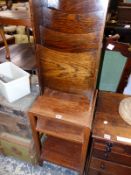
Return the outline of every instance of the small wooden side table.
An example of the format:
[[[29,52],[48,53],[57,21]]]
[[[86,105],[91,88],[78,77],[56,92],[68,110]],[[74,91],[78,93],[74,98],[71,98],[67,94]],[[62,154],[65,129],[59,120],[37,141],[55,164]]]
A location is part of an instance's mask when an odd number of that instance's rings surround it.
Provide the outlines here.
[[[120,116],[118,112],[119,102],[128,96],[121,94],[105,92],[100,92],[98,96],[96,111],[94,122],[92,139],[93,139],[89,164],[86,165],[87,170],[85,175],[131,175],[131,126],[126,123]]]
[[[41,161],[45,160],[50,161],[55,163],[75,170],[80,172],[80,174],[83,174],[87,149],[89,140],[90,133],[90,129],[92,121],[94,107],[96,95],[93,100],[89,102],[87,98],[83,96],[74,95],[60,92],[48,89],[44,92],[44,95],[39,97],[36,101],[32,107],[29,112],[29,116],[33,134],[34,139],[38,158]],[[42,146],[40,138],[40,133],[46,134],[47,138]]]

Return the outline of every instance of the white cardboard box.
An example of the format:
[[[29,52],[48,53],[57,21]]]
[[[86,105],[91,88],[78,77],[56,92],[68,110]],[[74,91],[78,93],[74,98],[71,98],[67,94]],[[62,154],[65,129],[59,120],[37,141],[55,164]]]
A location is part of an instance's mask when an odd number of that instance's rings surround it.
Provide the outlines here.
[[[18,99],[21,98],[30,93],[30,89],[29,74],[23,70],[12,63],[11,62],[7,62],[0,64],[0,75],[2,75],[12,80],[6,83],[1,80],[0,81],[0,94],[6,98],[9,102],[13,102]]]

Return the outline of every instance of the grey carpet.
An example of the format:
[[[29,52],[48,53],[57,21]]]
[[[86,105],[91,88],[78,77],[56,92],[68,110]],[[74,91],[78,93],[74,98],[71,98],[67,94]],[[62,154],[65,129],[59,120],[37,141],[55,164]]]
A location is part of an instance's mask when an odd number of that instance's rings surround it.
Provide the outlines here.
[[[2,155],[0,155],[0,175],[78,175],[78,173],[69,169],[58,166],[57,165],[46,162],[44,163],[42,167],[38,166],[34,166],[28,163],[18,160],[15,159],[10,157],[5,157]]]

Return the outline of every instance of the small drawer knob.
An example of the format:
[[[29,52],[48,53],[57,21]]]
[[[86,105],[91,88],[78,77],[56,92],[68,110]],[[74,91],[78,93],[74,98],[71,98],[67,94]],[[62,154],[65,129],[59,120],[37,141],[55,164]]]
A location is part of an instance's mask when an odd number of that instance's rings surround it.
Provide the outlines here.
[[[105,170],[106,168],[105,164],[103,163],[101,163],[100,168],[100,169]]]

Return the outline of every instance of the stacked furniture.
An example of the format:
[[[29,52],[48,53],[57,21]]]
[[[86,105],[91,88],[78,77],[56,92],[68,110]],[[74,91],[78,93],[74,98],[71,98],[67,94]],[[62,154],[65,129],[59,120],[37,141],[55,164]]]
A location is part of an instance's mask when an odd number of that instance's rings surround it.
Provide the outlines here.
[[[32,137],[30,125],[28,118],[28,111],[39,94],[38,79],[34,74],[31,78],[31,93],[28,95],[12,103],[9,103],[5,98],[0,95],[0,153],[3,153],[4,155],[17,157],[17,158],[28,161],[34,163],[36,162],[36,153],[34,147],[34,143],[32,139]]]
[[[39,1],[37,0],[31,0],[32,20],[35,36],[35,40],[37,45],[36,50],[36,57],[38,65],[40,86],[41,88],[41,95],[33,105],[29,112],[29,115],[36,149],[39,161],[47,160],[73,169],[79,171],[81,175],[83,173],[87,149],[89,140],[96,97],[96,85],[100,59],[103,35],[107,10],[109,1],[95,0],[69,0],[71,1],[63,0],[54,1],[44,0]],[[40,138],[42,132],[47,136],[43,144]]]
[[[127,98],[127,96],[121,94],[105,92],[100,92],[98,96],[98,101],[97,101],[95,117],[93,127],[93,133],[92,137],[93,141],[91,148],[91,153],[89,163],[87,163],[86,170],[86,175],[99,175],[97,174],[104,175],[130,175],[131,173],[131,137],[130,132],[131,134],[131,129],[130,125],[125,122],[120,116],[118,112],[119,104],[122,99]]]

